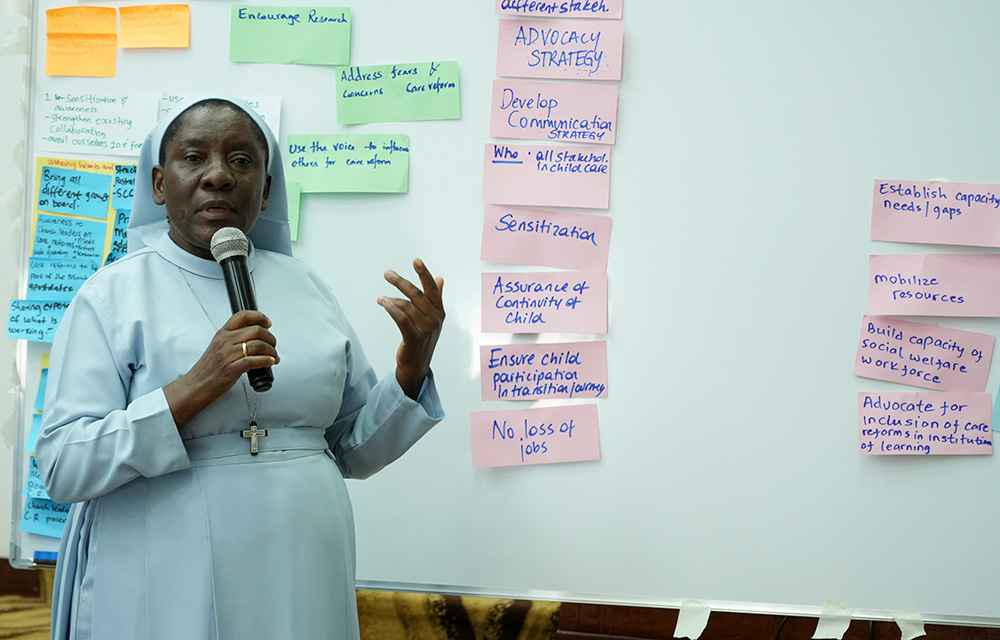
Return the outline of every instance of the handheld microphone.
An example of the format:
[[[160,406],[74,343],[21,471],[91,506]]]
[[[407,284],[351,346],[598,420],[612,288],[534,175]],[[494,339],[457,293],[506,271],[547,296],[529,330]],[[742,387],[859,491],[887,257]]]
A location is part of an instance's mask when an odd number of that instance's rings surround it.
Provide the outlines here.
[[[249,241],[242,231],[234,227],[224,227],[215,232],[211,240],[210,249],[213,256],[222,268],[230,304],[234,314],[244,310],[257,310],[253,287],[247,264],[247,258],[249,251]],[[248,370],[247,375],[253,390],[260,392],[271,389],[274,378],[270,367]]]

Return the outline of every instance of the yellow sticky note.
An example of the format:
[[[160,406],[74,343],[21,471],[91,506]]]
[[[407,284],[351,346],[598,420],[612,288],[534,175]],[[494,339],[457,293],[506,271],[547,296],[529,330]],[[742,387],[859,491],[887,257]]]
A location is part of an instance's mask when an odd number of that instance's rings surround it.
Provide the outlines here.
[[[171,5],[145,5],[120,8],[121,30],[119,37],[119,48],[188,48],[190,38],[190,10],[188,5],[175,4]]]
[[[47,22],[47,31],[50,35],[54,33],[69,34],[117,34],[118,18],[116,10],[110,7],[77,6],[46,10]]]
[[[45,71],[46,75],[65,76],[114,77],[116,72],[117,48],[117,36],[113,34],[100,34],[50,33],[47,38],[47,45]]]

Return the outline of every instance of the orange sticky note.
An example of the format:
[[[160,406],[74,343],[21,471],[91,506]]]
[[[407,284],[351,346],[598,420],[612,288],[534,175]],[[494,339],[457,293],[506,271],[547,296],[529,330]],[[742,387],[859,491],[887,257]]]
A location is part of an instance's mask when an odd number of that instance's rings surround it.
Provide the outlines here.
[[[185,48],[189,47],[190,21],[190,10],[188,5],[145,5],[120,8],[121,30],[119,41],[119,48]]]
[[[114,77],[116,72],[117,46],[117,36],[113,34],[99,34],[49,33],[47,39],[45,73],[49,75],[62,76]]]
[[[76,34],[117,34],[118,20],[116,9],[108,7],[78,6],[46,10],[47,22],[47,33]]]

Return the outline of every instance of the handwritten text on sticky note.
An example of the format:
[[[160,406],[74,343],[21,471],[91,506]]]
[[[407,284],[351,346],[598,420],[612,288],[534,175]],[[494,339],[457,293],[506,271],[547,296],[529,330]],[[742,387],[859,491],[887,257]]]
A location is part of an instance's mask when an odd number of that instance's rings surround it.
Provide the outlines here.
[[[991,394],[987,392],[921,392],[899,393],[858,392],[860,449],[862,454],[877,455],[936,455],[945,454],[968,455],[988,455],[992,454]]]
[[[486,143],[484,151],[483,202],[491,204],[535,206],[553,206],[607,209],[609,205],[610,171],[610,149],[606,147],[583,146],[513,145]]]
[[[82,283],[97,271],[100,262],[93,259],[84,259],[78,260],[32,256],[29,260],[27,295],[27,300],[51,300],[70,301]]]
[[[299,184],[301,192],[382,193],[405,193],[408,189],[409,163],[409,137],[403,134],[372,134],[368,135],[356,134],[339,135],[331,134],[307,135],[288,135],[288,145],[286,157],[286,176],[288,180]]]
[[[606,270],[610,243],[611,220],[610,216],[567,213],[490,205],[485,205],[481,260],[514,264],[537,265],[576,270]]]
[[[11,300],[8,318],[6,337],[10,339],[21,339],[38,342],[51,342],[55,332],[70,302],[54,301],[24,300]]]
[[[106,223],[44,214],[37,215],[32,255],[45,257],[79,259],[90,258],[101,260],[107,227]]]
[[[617,19],[622,17],[622,10],[623,0],[557,0],[547,1],[525,0],[496,0],[496,13],[503,15],[520,15],[536,17],[569,18],[592,18]]]
[[[351,9],[346,7],[295,6],[249,6],[233,5],[231,11],[230,38],[230,60],[237,62],[262,62],[330,65],[350,65]]]
[[[569,20],[553,21],[516,20],[500,20],[497,59],[497,75],[503,77],[596,80],[621,80],[624,30],[621,21],[603,21]]]
[[[872,240],[937,244],[1000,247],[1000,185],[957,183],[932,181],[875,180],[873,194],[871,236]]]
[[[602,272],[516,272],[512,273],[482,273],[482,331],[488,333],[583,333],[602,334],[607,332],[607,275]]]
[[[594,404],[585,404],[531,409],[471,412],[472,449],[474,466],[478,468],[504,466],[600,460],[600,451],[597,410]]]
[[[546,83],[497,78],[494,82],[490,114],[490,135],[499,138],[584,142],[614,145],[617,127],[618,87],[613,85],[575,83]]]
[[[48,499],[40,498],[27,498],[19,529],[23,531],[56,538],[61,537],[71,506],[67,504],[60,504]]]
[[[864,316],[854,369],[854,375],[943,391],[985,391],[996,338],[992,335],[876,316]]]
[[[533,343],[498,345],[485,345],[480,347],[482,400],[529,400],[545,398],[607,398],[607,366],[606,343],[602,341],[568,343]]]
[[[336,76],[337,98],[337,121],[341,124],[456,119],[461,118],[460,90],[457,61],[413,63],[341,68]]]
[[[869,261],[869,314],[882,316],[905,315],[970,317],[1000,317],[1000,289],[995,285],[1000,279],[1000,255],[990,254],[900,254],[896,255],[871,255]]]

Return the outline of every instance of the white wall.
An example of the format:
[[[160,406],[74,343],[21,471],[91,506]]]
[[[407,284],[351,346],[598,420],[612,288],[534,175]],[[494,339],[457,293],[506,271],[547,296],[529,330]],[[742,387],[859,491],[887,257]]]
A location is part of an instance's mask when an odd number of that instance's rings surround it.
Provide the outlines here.
[[[18,296],[19,271],[22,240],[21,218],[13,219],[6,205],[8,193],[23,186],[22,157],[15,161],[15,154],[24,155],[22,142],[25,131],[24,113],[21,106],[26,97],[26,90],[24,69],[28,58],[19,51],[26,51],[26,43],[18,41],[18,29],[27,25],[27,17],[18,14],[19,5],[28,6],[27,2],[8,2],[0,29],[0,43],[6,43],[0,51],[0,121],[0,189],[0,300],[6,310],[6,301]],[[10,514],[12,507],[13,458],[12,450],[15,437],[15,394],[8,392],[12,389],[16,342],[3,338],[0,342],[0,513]],[[10,541],[10,527],[0,525],[0,556],[7,557]],[[17,211],[22,208],[23,198],[16,201]]]

